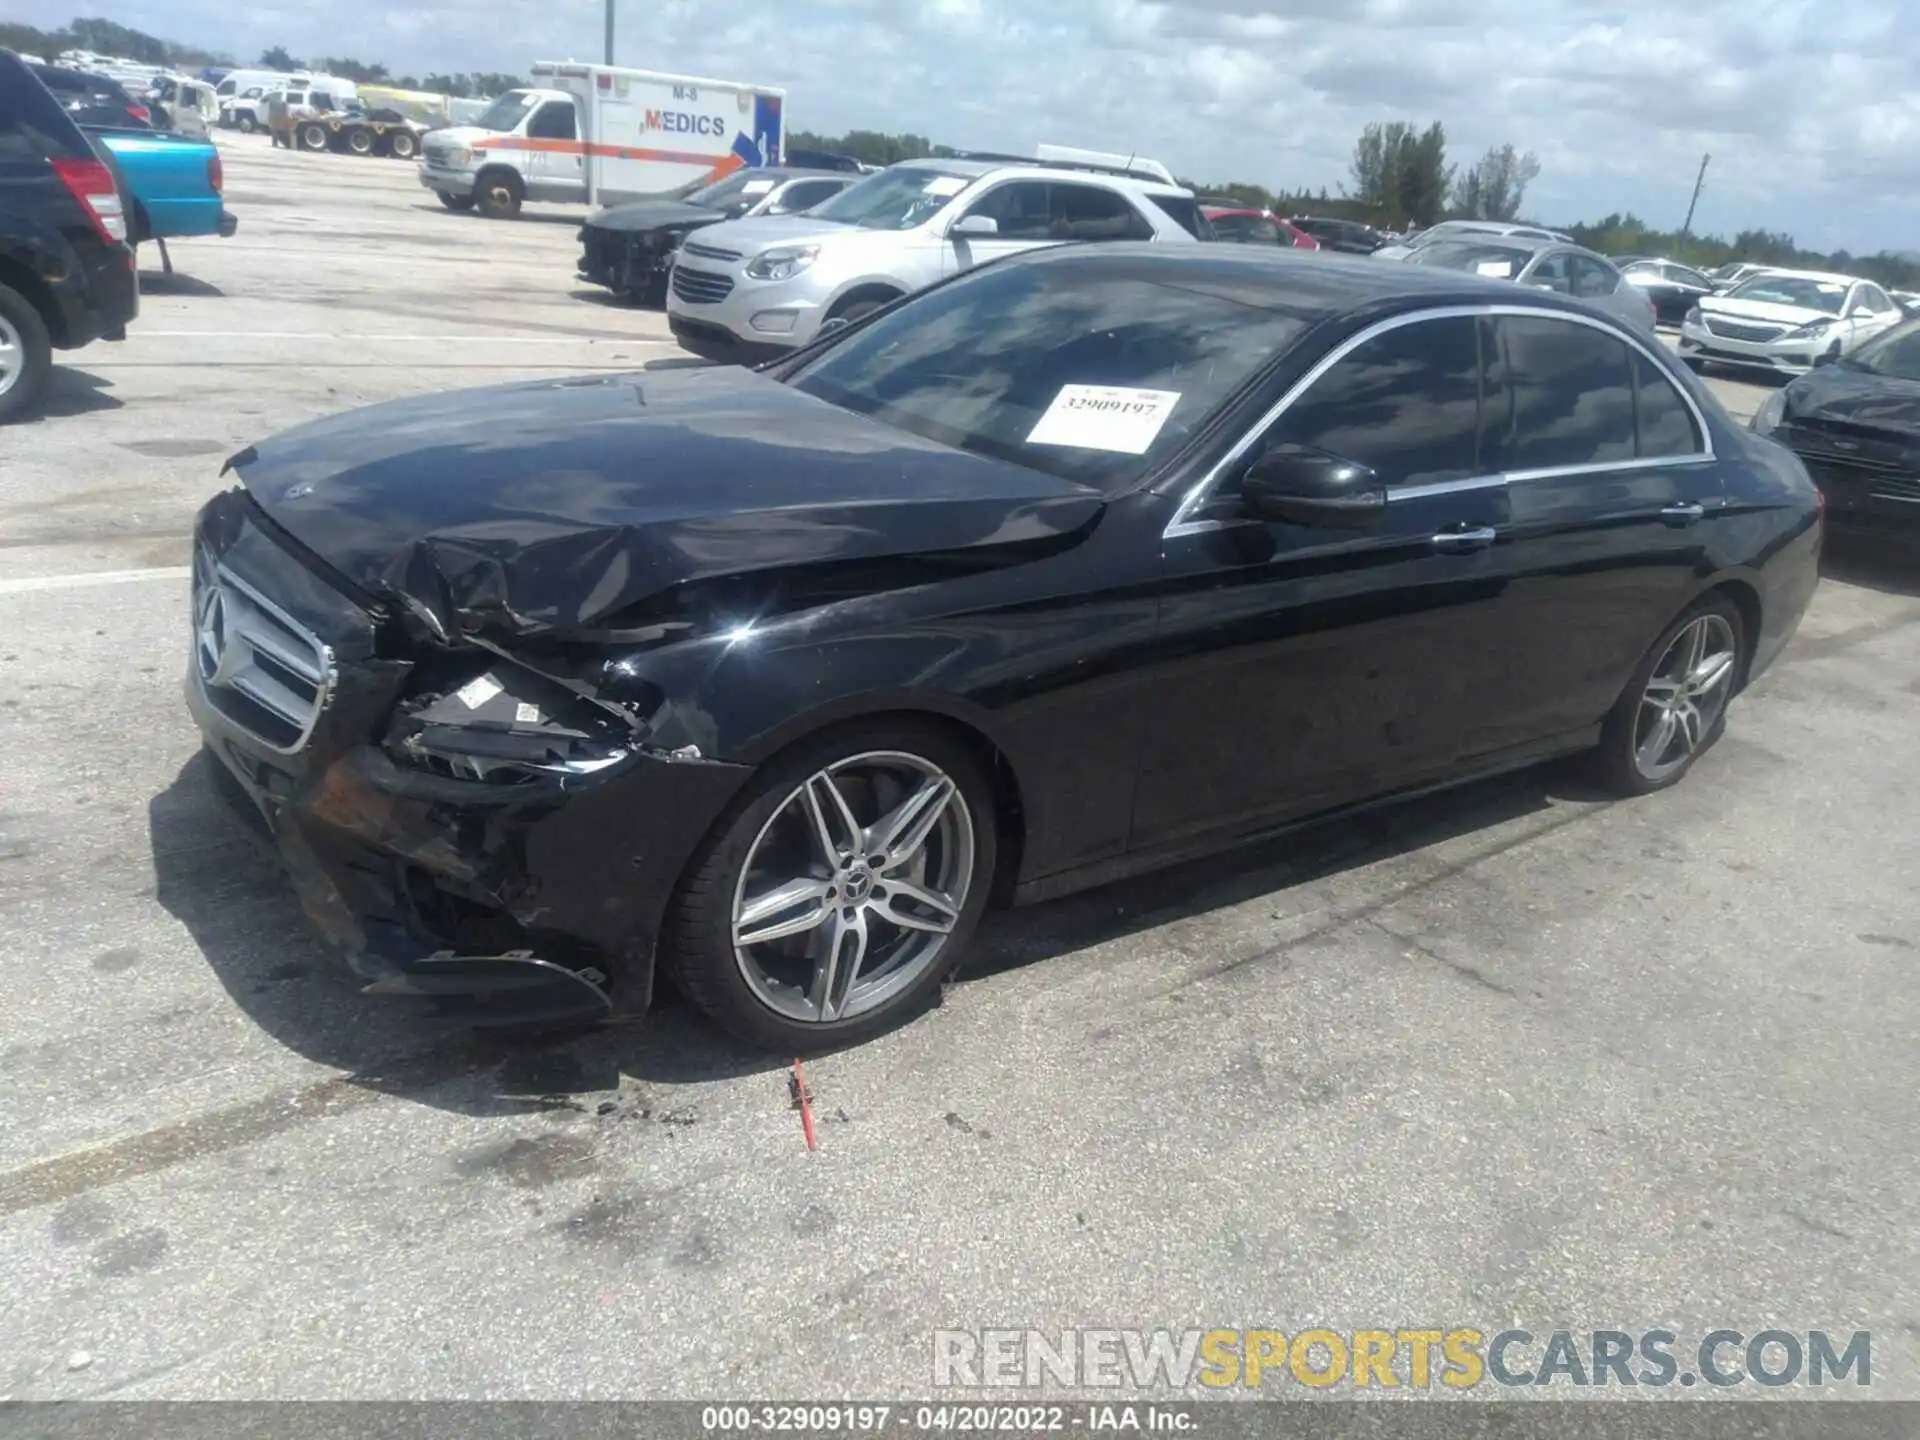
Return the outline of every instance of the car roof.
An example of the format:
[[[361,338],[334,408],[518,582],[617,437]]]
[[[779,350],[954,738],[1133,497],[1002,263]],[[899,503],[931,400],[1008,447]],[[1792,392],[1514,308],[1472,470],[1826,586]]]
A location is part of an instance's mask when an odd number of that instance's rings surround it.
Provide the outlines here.
[[[1092,179],[1135,188],[1144,193],[1168,196],[1188,196],[1190,191],[1142,175],[1089,165],[1081,166],[1012,157],[926,157],[898,162],[889,169],[926,169],[948,174],[980,178],[1005,171],[1016,171],[1036,178],[1080,182]]]
[[[1098,267],[1148,280],[1177,274],[1225,289],[1244,287],[1250,297],[1283,299],[1306,320],[1314,322],[1363,310],[1423,309],[1448,304],[1526,306],[1591,316],[1591,307],[1552,292],[1529,290],[1510,281],[1409,264],[1383,263],[1373,257],[1298,251],[1286,248],[1215,245],[1173,247],[1144,242],[1104,242],[1041,248],[994,263]]]

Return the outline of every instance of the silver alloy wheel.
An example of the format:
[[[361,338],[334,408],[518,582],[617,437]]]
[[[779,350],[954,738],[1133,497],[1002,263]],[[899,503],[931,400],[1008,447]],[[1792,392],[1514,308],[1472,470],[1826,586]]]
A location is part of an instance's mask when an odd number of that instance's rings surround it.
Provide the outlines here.
[[[1738,657],[1738,643],[1731,626],[1722,614],[1708,613],[1695,618],[1673,638],[1645,685],[1633,734],[1635,766],[1642,777],[1651,782],[1663,780],[1687,764],[1711,736],[1730,698]]]
[[[19,383],[26,373],[28,362],[26,347],[21,333],[4,314],[0,314],[0,396],[6,395]]]
[[[902,751],[878,751],[853,755],[816,772],[791,791],[756,835],[734,890],[731,926],[735,958],[755,997],[785,1018],[823,1025],[873,1011],[914,986],[939,960],[967,902],[975,859],[973,821],[965,798],[952,778],[931,761]]]

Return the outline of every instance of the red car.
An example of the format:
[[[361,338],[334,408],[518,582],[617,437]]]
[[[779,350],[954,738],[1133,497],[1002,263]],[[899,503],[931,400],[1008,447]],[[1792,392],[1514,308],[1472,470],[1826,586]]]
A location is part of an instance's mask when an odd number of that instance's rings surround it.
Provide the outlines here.
[[[1276,246],[1312,250],[1322,248],[1318,240],[1269,211],[1228,204],[1202,204],[1203,213],[1213,229],[1215,239],[1224,242]]]

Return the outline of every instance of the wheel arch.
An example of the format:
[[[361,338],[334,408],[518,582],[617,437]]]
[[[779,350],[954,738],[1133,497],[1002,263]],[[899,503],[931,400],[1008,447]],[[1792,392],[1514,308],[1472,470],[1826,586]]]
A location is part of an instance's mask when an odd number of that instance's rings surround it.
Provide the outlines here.
[[[64,348],[68,335],[64,314],[50,287],[27,263],[11,254],[0,252],[0,284],[17,292],[32,305],[44,324],[55,348]]]
[[[829,319],[851,305],[869,300],[878,301],[884,306],[902,298],[910,292],[898,283],[874,279],[863,279],[850,285],[833,299],[826,312]]]
[[[1740,614],[1743,630],[1743,645],[1742,668],[1738,683],[1742,689],[1746,684],[1761,640],[1764,615],[1759,588],[1749,579],[1739,574],[1717,578],[1694,601],[1714,595],[1724,595],[1732,602]]]
[[[995,873],[991,882],[991,902],[998,907],[1008,903],[1020,873],[1026,838],[1027,795],[1016,760],[998,735],[991,713],[954,696],[916,692],[847,696],[800,717],[759,738],[739,754],[726,758],[760,767],[802,744],[810,744],[836,731],[892,722],[920,723],[936,727],[968,746],[982,763],[993,792],[994,816],[998,841]]]

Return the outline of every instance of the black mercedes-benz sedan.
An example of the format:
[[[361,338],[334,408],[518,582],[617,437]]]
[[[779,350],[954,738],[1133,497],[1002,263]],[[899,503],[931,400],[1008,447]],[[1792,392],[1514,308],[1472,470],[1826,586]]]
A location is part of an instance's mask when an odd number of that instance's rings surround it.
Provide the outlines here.
[[[1736,425],[1663,347],[1579,302],[1447,271],[1235,248],[1092,245],[1035,251],[970,271],[839,330],[767,368],[672,369],[426,396],[339,415],[246,448],[228,462],[240,485],[208,502],[198,522],[187,696],[225,786],[276,840],[308,912],[379,991],[439,996],[483,1021],[551,1022],[642,1011],[660,969],[728,1030],[789,1055],[869,1036],[925,1004],[957,965],[987,905],[1040,899],[1256,839],[1354,806],[1579,751],[1624,795],[1674,784],[1721,732],[1731,700],[1779,655],[1814,593],[1822,531],[1817,493],[1792,453]]]
[[[578,234],[583,246],[577,272],[580,279],[608,288],[624,300],[636,303],[662,300],[672,260],[689,232],[730,219],[799,213],[822,203],[863,177],[856,171],[803,169],[791,167],[762,167],[742,170],[679,198],[661,197],[607,207],[590,216]]]
[[[1885,332],[1849,354],[1822,364],[1768,397],[1753,417],[1752,428],[1790,447],[1798,454],[1825,495],[1833,523],[1844,528],[1886,533],[1908,542],[1920,540],[1920,319]]]

